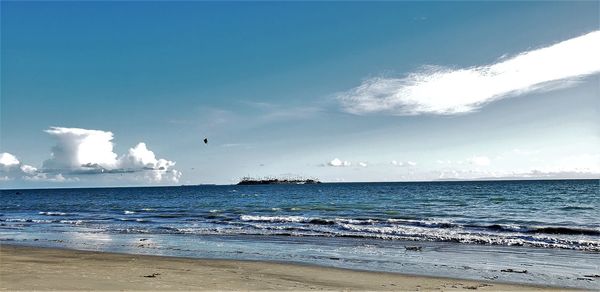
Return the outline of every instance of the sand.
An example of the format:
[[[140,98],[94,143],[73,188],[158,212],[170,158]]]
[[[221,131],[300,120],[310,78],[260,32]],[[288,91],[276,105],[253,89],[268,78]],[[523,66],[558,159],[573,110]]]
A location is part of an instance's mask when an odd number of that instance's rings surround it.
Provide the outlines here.
[[[0,245],[0,289],[5,290],[278,290],[390,290],[435,291],[468,290],[528,290],[552,290],[552,288],[432,277],[405,275],[393,273],[370,272],[296,264],[253,261],[223,260],[212,260],[124,254],[4,245]]]

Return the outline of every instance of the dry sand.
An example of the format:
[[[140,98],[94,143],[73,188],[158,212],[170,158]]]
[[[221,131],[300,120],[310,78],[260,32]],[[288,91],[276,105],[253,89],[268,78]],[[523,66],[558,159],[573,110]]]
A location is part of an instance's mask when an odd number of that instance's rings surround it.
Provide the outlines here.
[[[370,272],[296,264],[250,261],[226,260],[210,260],[111,253],[0,245],[0,289],[5,290],[245,290],[408,290],[416,291],[433,290],[439,291],[454,290],[550,290],[550,288],[443,278],[406,275],[392,273]]]

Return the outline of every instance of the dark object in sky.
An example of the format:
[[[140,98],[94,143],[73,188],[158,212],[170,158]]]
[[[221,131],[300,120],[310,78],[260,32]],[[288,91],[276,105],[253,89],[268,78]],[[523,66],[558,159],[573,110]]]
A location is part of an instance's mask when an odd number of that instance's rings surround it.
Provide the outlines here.
[[[207,138],[203,138],[205,139],[203,140],[206,145],[208,143],[208,139]]]

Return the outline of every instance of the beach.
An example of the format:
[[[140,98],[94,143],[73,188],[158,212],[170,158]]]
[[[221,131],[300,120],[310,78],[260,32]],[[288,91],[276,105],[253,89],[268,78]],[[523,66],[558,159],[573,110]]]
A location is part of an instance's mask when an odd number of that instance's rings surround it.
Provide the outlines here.
[[[0,289],[5,290],[397,290],[443,290],[498,290],[523,291],[558,290],[548,287],[509,284],[435,277],[416,276],[381,272],[372,272],[296,264],[259,261],[214,260],[98,252],[50,248],[29,247],[3,244],[0,248]]]

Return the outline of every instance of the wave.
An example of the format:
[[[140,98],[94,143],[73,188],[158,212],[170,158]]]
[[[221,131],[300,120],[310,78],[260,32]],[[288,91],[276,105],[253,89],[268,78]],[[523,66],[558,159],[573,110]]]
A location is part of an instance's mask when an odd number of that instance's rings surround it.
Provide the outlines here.
[[[60,220],[59,223],[69,224],[76,225],[80,225],[84,223],[84,221],[82,220]]]
[[[339,218],[323,218],[315,217],[293,216],[272,216],[250,215],[241,215],[239,220],[246,221],[262,222],[281,223],[305,223],[319,225],[332,225],[340,223],[349,223],[362,225],[363,224],[373,224],[379,221],[375,219],[367,219],[363,218],[359,219]]]
[[[474,225],[464,225],[470,227],[477,227],[482,228],[493,231],[506,232],[510,232],[532,234],[544,234],[567,235],[583,235],[596,236],[600,235],[600,230],[594,229],[579,228],[575,227],[553,226],[546,226],[542,227],[536,226],[525,226],[502,224],[493,224],[488,226]]]
[[[518,225],[506,224],[494,224],[485,226],[473,224],[468,224],[467,227],[480,228],[481,228],[493,231],[508,232],[520,232],[524,231],[522,227]]]
[[[391,218],[365,217],[343,217],[280,215],[275,216],[252,214],[235,215],[227,212],[201,213],[195,214],[175,211],[145,214],[141,212],[135,215],[104,218],[101,221],[94,219],[102,214],[69,218],[50,218],[33,215],[31,219],[23,218],[0,218],[10,226],[10,222],[16,226],[37,223],[80,225],[93,228],[98,228],[107,232],[195,234],[306,236],[368,238],[391,240],[437,241],[498,245],[524,245],[542,247],[600,251],[600,229],[594,226],[547,226],[543,222],[531,221],[513,221],[517,224],[487,224],[428,218],[419,219],[407,216]],[[66,216],[64,212],[40,212],[39,215],[50,216]],[[514,222],[505,220],[496,222]]]
[[[53,212],[47,211],[49,212],[41,212],[37,213],[40,215],[53,216],[65,216],[70,215],[70,214],[62,212]]]
[[[438,228],[454,228],[459,227],[459,225],[448,221],[436,220],[427,220],[405,219],[396,219],[392,218],[387,220],[389,222],[398,224],[399,223],[408,225],[412,225],[425,227]]]
[[[575,235],[581,235],[600,236],[600,230],[590,229],[577,228],[565,227],[540,227],[534,229],[528,230],[527,233],[535,233],[552,234]]]
[[[155,214],[157,215],[146,216],[146,218],[180,218],[188,216],[185,214]]]
[[[39,219],[18,218],[17,218],[8,218],[0,220],[0,221],[9,222],[14,222],[33,223],[59,223],[59,220],[55,220]]]
[[[578,249],[594,251],[600,251],[600,241],[596,240],[572,239],[522,234],[523,233],[507,234],[473,232],[462,229],[434,229],[412,226],[361,226],[349,224],[341,224],[344,229],[353,232],[351,235],[355,237],[372,237],[386,239],[423,240],[430,241],[444,241],[466,243],[497,245],[512,245],[520,246],[524,245],[542,247],[547,247],[569,249]],[[340,236],[346,236],[341,233]]]
[[[240,220],[244,221],[248,221],[271,222],[278,222],[282,223],[295,222],[297,223],[302,222],[306,222],[310,221],[310,218],[299,216],[272,216],[250,215],[241,215]]]
[[[458,232],[450,229],[430,229],[419,227],[409,227],[403,226],[387,227],[345,224],[339,229],[333,229],[326,226],[315,228],[307,226],[271,225],[259,222],[255,222],[245,226],[221,226],[187,227],[162,226],[155,229],[136,229],[128,228],[119,232],[136,233],[157,233],[180,234],[209,235],[252,235],[275,236],[324,237],[342,237],[372,239],[422,241],[432,241],[492,245],[517,246],[529,246],[536,247],[570,249],[600,252],[600,241],[579,239],[551,238],[542,236],[518,234],[512,235],[485,233]]]
[[[246,221],[281,223],[305,223],[319,225],[333,225],[342,223],[349,224],[361,225],[390,224],[395,225],[399,224],[435,228],[454,228],[459,227],[459,225],[451,222],[439,220],[426,220],[404,219],[399,219],[393,218],[389,219],[367,218],[342,218],[338,217],[332,218],[293,216],[274,216],[252,215],[241,215],[239,220]]]
[[[131,222],[147,223],[151,223],[154,221],[142,218],[117,218],[116,220],[120,221]]]
[[[558,209],[566,211],[577,210],[593,210],[596,208],[584,206],[566,206]]]

